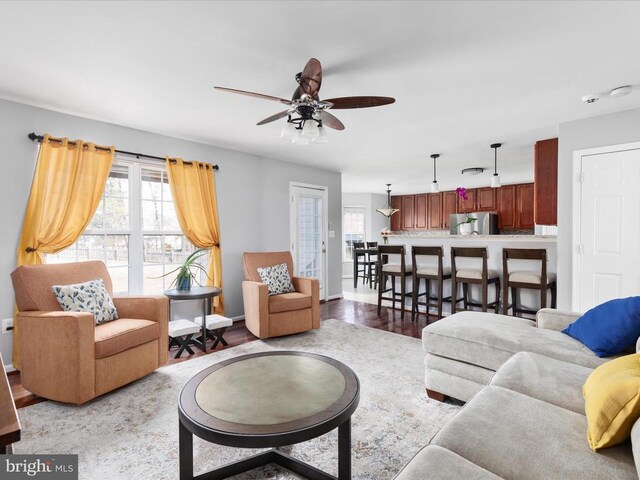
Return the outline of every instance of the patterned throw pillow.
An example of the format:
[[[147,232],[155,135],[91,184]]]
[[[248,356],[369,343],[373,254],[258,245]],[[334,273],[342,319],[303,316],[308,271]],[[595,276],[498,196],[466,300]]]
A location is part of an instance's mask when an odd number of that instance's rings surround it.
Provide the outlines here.
[[[257,268],[259,274],[262,280],[262,282],[267,284],[270,297],[271,296],[285,293],[294,292],[295,290],[292,284],[287,265],[288,264],[284,263],[274,266]]]
[[[68,285],[55,285],[51,287],[54,294],[63,311],[85,312],[93,313],[96,325],[118,319],[117,311],[102,279],[95,279],[83,283]]]

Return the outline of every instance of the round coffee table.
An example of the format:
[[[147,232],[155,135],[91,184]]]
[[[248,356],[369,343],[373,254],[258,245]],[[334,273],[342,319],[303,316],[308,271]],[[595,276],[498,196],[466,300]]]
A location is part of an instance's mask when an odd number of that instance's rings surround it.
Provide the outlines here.
[[[193,435],[220,445],[248,448],[278,447],[298,443],[320,436],[338,427],[338,480],[351,479],[351,432],[350,419],[359,402],[359,380],[355,373],[343,363],[328,357],[310,353],[290,351],[277,351],[246,355],[226,360],[203,370],[186,383],[179,396],[179,447],[181,480],[193,480]],[[215,469],[197,477],[209,479],[223,479],[274,462],[295,473],[312,480],[335,480],[335,477],[273,448],[267,451]]]

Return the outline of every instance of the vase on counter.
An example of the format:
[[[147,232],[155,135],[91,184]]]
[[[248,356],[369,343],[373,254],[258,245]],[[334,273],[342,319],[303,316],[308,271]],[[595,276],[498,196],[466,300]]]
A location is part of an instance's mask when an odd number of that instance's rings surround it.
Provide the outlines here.
[[[458,230],[460,235],[471,235],[473,231],[473,227],[471,223],[463,223],[458,226]]]

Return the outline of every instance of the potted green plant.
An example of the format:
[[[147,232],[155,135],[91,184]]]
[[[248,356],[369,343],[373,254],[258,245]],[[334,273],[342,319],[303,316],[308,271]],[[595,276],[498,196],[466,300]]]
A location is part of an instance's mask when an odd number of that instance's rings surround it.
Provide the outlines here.
[[[177,290],[185,291],[190,289],[193,281],[199,286],[200,284],[195,273],[202,272],[209,278],[210,278],[205,268],[201,264],[197,262],[202,256],[207,254],[207,249],[198,249],[189,255],[181,266],[156,278],[160,278],[179,272],[171,284],[171,286],[175,285]]]

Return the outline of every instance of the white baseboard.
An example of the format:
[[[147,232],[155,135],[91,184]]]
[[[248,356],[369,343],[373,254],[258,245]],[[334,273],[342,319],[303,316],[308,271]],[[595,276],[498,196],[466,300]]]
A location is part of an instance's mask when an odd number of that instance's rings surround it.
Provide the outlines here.
[[[3,366],[5,371],[5,372],[10,373],[8,372],[16,371],[16,370],[13,366],[13,364],[7,364]]]
[[[341,299],[343,298],[343,294],[337,294],[335,295],[331,295],[327,297],[327,301],[335,300],[337,299]]]
[[[246,320],[244,315],[241,315],[232,317],[231,318],[235,324],[235,322]]]

